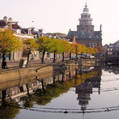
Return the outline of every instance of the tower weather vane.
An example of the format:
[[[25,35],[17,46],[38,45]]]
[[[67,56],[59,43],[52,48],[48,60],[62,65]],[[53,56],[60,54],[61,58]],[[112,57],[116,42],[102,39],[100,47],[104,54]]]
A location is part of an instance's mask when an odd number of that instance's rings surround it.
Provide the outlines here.
[[[87,7],[87,0],[85,0],[85,4]]]

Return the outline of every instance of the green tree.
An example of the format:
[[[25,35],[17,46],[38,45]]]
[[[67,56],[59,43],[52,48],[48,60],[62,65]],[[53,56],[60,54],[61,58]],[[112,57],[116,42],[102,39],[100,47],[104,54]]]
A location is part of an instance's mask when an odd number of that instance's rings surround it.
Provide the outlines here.
[[[23,41],[24,45],[24,50],[27,55],[27,67],[29,63],[29,62],[30,58],[29,60],[31,52],[36,50],[38,47],[38,43],[37,45],[36,39],[26,39]]]
[[[43,36],[41,38],[40,36],[37,40],[38,46],[38,51],[41,52],[42,52],[42,56],[41,61],[42,65],[44,63],[44,59],[45,53],[50,51],[51,43],[52,42],[50,38]]]
[[[54,53],[54,56],[53,63],[57,62],[56,61],[56,54],[59,54],[64,52],[65,50],[64,45],[62,41],[63,40],[56,39],[52,39],[52,41],[50,45],[50,50],[49,51]]]
[[[63,51],[67,54],[70,54],[71,53],[72,49],[71,51],[72,47],[71,43],[67,42],[69,41],[63,40],[64,47],[65,51]],[[64,61],[64,59],[61,60]],[[70,55],[70,56],[71,56],[72,55]],[[70,58],[71,60],[71,57]]]
[[[69,58],[71,61],[72,53],[76,51],[75,50],[74,44],[70,44],[70,49]]]
[[[2,68],[5,69],[7,65],[6,58],[6,54],[8,54],[21,48],[22,46],[22,44],[20,40],[16,37],[15,36],[12,31],[8,30],[3,30],[5,31],[1,31],[0,34],[0,52],[2,56]]]

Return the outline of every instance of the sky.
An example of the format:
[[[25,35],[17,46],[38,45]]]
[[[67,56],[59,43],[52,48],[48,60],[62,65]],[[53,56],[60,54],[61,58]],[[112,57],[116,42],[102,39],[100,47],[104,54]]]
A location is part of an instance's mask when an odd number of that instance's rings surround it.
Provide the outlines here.
[[[76,27],[79,23],[79,19],[84,7],[86,0],[1,0],[0,5],[0,19],[1,19],[5,16],[12,17],[14,21],[18,21],[20,26],[27,27],[31,27],[42,28],[45,33],[48,32],[57,32],[66,33],[66,35],[71,27],[72,30],[76,30]],[[95,25],[95,30],[99,30],[100,24],[102,24],[103,44],[108,44],[116,42],[119,38],[119,0],[87,0],[88,7],[92,18],[93,18],[93,25]]]

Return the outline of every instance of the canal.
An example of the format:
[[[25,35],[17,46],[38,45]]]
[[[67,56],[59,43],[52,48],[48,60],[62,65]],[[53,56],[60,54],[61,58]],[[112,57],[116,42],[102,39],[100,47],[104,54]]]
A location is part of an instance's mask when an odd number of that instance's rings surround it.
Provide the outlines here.
[[[24,84],[17,86],[12,87],[8,87],[8,89],[1,90],[1,96],[0,115],[0,119],[93,119],[118,119],[119,113],[119,70],[118,66],[101,66],[103,67],[97,66],[99,67],[84,67],[80,69],[77,67],[60,72],[52,77],[42,80],[37,79],[30,81],[24,83]],[[6,97],[5,99],[3,94],[5,93]]]

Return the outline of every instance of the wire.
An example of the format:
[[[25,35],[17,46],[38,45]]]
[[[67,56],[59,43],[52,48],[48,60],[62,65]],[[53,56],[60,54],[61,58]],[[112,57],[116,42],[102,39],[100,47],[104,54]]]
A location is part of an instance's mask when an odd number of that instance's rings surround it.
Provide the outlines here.
[[[78,114],[83,113],[99,113],[103,112],[118,111],[119,110],[119,106],[112,106],[114,107],[110,107],[96,108],[92,108],[84,110],[78,109],[72,109],[66,108],[68,109],[64,108],[51,108],[53,109],[44,108],[36,109],[32,108],[28,109],[29,108],[23,108],[26,110],[38,112],[51,113],[75,113],[73,114],[78,113]]]
[[[119,87],[113,87],[113,88],[101,89],[99,90],[102,92],[107,92],[119,90]],[[90,91],[90,90],[83,88],[80,89],[86,91],[84,90],[89,91]],[[74,91],[75,93],[75,90],[74,89],[70,89],[70,91]],[[98,92],[100,91],[93,91],[93,93]]]
[[[21,106],[15,106],[11,104],[11,106],[15,107],[16,108],[22,109],[30,111],[38,112],[49,113],[62,113],[66,114],[70,113],[74,114],[89,113],[95,113],[108,112],[115,111],[119,111],[119,105],[117,106],[110,106],[106,107],[94,108],[88,108],[84,110],[79,109],[77,108],[78,109],[74,108],[63,108],[49,107],[39,107],[39,109],[36,108],[38,107],[28,108]]]
[[[16,107],[14,108],[24,109],[30,111],[38,112],[49,113],[66,113],[64,114],[71,113],[75,114],[78,113],[76,114],[87,113],[99,113],[103,112],[118,111],[119,110],[119,106],[104,107],[100,108],[88,108],[84,110],[78,109],[74,108],[76,109],[70,108],[63,108],[49,107],[40,107],[38,110],[36,107],[32,108],[27,108],[20,106],[15,106],[11,104],[11,106]]]
[[[38,109],[44,109],[48,110],[46,109],[53,110],[77,110],[80,111],[78,110],[83,111],[81,109],[77,108],[63,108],[49,107],[41,107]],[[95,110],[108,109],[106,108],[111,109],[119,108],[119,106],[109,106],[111,107],[107,107],[93,108],[88,108],[85,110]],[[34,107],[31,109],[36,109],[38,107]]]

